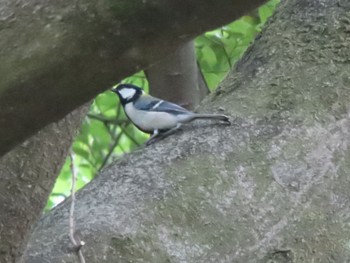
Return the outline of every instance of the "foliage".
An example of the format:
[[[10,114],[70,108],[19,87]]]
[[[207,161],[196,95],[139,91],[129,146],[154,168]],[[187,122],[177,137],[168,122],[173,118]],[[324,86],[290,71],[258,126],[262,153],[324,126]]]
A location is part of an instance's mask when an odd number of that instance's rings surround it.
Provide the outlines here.
[[[73,144],[73,150],[75,157],[75,165],[77,172],[77,189],[81,188],[87,183],[101,170],[115,159],[124,154],[131,151],[142,144],[147,139],[146,135],[140,132],[129,123],[115,94],[110,91],[106,91],[96,97],[87,116],[84,121],[79,134]],[[260,32],[262,26],[272,14],[279,0],[271,0],[255,12],[219,29],[206,33],[198,37],[195,42],[196,47],[197,59],[209,88],[213,90],[219,83],[239,59],[252,41],[256,34]],[[70,194],[71,175],[69,158],[67,158],[55,185],[46,207],[47,210],[52,208],[56,204],[65,199]],[[131,83],[143,87],[147,92],[148,88],[148,82],[143,72],[139,72],[133,76],[123,80],[122,83]]]

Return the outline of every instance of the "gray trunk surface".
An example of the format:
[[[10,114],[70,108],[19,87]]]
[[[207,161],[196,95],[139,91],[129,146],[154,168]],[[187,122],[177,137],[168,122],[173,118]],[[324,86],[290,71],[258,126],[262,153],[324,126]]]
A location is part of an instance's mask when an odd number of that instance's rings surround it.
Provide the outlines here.
[[[151,95],[169,101],[176,103],[188,109],[193,110],[209,92],[209,90],[206,84],[197,62],[196,57],[194,41],[191,41],[181,46],[175,53],[148,68],[145,72],[149,85]]]
[[[41,216],[57,177],[64,163],[74,138],[88,109],[89,105],[85,105],[72,113],[58,123],[54,123],[46,127],[37,134],[9,152],[0,159],[0,263],[15,262],[21,257],[35,225]]]

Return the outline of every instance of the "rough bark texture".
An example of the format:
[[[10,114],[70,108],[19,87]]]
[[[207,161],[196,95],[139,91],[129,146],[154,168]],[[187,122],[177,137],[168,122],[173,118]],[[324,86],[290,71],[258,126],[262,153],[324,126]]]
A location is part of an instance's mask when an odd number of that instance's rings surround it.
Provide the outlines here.
[[[155,145],[139,150],[108,167],[91,183],[79,193],[76,208],[77,226],[86,244],[84,251],[88,262],[314,262],[349,262],[350,216],[350,119],[349,112],[350,90],[350,56],[349,39],[350,1],[328,0],[290,0],[284,2],[264,31],[217,92],[209,97],[201,111],[208,112],[224,104],[227,114],[237,117],[232,126],[201,126],[173,136]],[[26,256],[27,263],[56,262],[77,262],[75,254],[69,253],[68,228],[68,201],[43,218],[32,237]]]
[[[229,22],[235,19],[264,2],[264,0],[217,0],[197,0],[193,1],[181,0],[80,0],[76,1],[60,0],[2,0],[0,7],[0,156],[25,139],[49,123],[60,119],[77,107],[86,102],[124,77],[133,73],[174,51],[177,47],[203,32]]]
[[[186,43],[173,54],[148,68],[145,73],[149,82],[150,92],[153,96],[161,98],[179,104],[188,109],[194,109],[209,92],[209,90],[202,75],[196,59],[194,40]]]
[[[87,111],[88,106],[84,106],[61,121],[48,126],[33,137],[3,156],[0,160],[0,263],[15,262],[22,255],[33,227],[37,222],[41,215],[56,178],[64,162],[75,134],[81,123],[81,121]]]

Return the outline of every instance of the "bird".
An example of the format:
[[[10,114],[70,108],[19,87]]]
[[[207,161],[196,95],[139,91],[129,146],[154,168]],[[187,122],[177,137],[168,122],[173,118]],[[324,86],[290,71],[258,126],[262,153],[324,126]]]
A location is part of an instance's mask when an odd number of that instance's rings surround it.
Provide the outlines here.
[[[229,116],[218,114],[207,114],[195,113],[184,108],[174,103],[154,97],[145,93],[142,88],[132,84],[121,84],[111,90],[118,95],[121,104],[128,119],[140,130],[151,135],[151,136],[145,145],[150,145],[160,139],[168,136],[180,128],[182,124],[190,122],[199,119],[213,119],[225,122],[226,124],[230,124]]]

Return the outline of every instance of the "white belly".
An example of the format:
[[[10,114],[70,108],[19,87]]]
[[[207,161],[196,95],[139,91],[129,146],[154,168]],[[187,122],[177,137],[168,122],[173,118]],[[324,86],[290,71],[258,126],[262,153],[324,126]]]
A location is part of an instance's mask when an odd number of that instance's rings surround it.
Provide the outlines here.
[[[177,125],[179,116],[175,116],[164,112],[151,112],[139,110],[135,109],[131,102],[125,105],[125,112],[129,118],[134,124],[140,128],[145,131],[149,131],[171,129]]]

